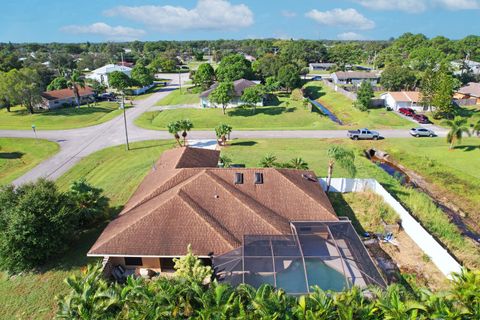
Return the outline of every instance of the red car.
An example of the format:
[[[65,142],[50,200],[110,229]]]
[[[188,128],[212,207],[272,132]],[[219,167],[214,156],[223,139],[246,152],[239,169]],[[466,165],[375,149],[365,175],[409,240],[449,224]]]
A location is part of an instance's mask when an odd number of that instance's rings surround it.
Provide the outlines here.
[[[399,111],[402,115],[403,114],[407,116],[413,116],[415,115],[415,111],[413,109],[409,108],[399,108],[398,112]]]
[[[420,114],[416,114],[412,116],[413,119],[422,124],[426,124],[430,123],[430,122],[427,116]]]

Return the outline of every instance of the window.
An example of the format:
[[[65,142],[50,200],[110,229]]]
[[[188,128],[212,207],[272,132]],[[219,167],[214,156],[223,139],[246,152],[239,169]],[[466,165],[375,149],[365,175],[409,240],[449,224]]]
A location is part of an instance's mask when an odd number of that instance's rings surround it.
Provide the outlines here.
[[[141,266],[143,265],[142,258],[140,257],[124,257],[125,265],[130,266]]]
[[[235,173],[235,184],[243,184],[244,180],[243,173]]]
[[[167,271],[171,271],[175,270],[174,268],[175,262],[174,264],[173,258],[160,258],[160,265],[161,269],[163,272]]]
[[[260,173],[256,172],[255,175],[255,184],[263,184],[263,173]]]

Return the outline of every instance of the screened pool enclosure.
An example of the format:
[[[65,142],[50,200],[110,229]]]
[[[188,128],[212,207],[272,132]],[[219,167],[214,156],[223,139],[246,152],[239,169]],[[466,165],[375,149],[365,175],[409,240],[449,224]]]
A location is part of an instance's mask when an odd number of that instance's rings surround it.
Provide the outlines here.
[[[370,284],[385,287],[385,282],[372,261],[366,249],[356,233],[350,221],[346,220],[331,222],[291,222],[292,235],[244,235],[242,247],[213,258],[213,266],[218,279],[236,285],[244,282],[258,288],[263,283],[271,284],[275,287],[284,289],[288,294],[303,294],[311,292],[313,286],[318,286],[325,290],[340,291],[353,286],[365,287]]]

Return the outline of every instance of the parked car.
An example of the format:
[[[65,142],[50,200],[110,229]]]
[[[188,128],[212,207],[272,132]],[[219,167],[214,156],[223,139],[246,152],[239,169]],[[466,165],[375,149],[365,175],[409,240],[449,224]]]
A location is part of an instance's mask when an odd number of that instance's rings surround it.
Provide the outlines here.
[[[415,111],[413,109],[409,108],[399,108],[398,112],[407,116],[413,116],[415,115]]]
[[[314,81],[318,81],[322,80],[322,77],[320,76],[316,76],[312,77],[313,82]]]
[[[116,99],[115,95],[112,93],[102,93],[97,96],[97,100],[100,101],[115,101]]]
[[[378,132],[369,130],[370,129],[363,128],[365,129],[352,130],[348,131],[347,136],[351,139],[355,140],[364,139],[371,139],[375,140],[379,139],[380,136]]]
[[[411,128],[410,130],[410,134],[415,137],[433,137],[437,134],[434,133],[434,131],[424,128],[420,127],[416,128]]]
[[[427,116],[420,114],[414,114],[412,118],[418,122],[422,124],[426,124],[430,123],[430,121]]]

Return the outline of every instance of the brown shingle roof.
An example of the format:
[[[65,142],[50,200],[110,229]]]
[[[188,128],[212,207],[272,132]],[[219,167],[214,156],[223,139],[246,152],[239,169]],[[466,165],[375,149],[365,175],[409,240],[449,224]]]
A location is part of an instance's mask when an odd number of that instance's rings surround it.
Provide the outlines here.
[[[263,234],[291,234],[290,221],[334,221],[338,220],[328,199],[317,181],[313,172],[304,170],[264,168],[259,169],[247,168],[215,168],[219,153],[211,150],[184,148],[178,148],[164,153],[153,171],[145,178],[120,215],[109,224],[89,252],[90,255],[180,256],[186,253],[187,244],[191,244],[195,254],[205,256],[212,252],[216,255],[224,253],[240,246],[244,235]],[[234,184],[235,173],[241,173],[245,176],[243,184]],[[254,178],[256,172],[263,174],[264,184],[254,184]],[[201,161],[205,161],[205,167],[200,167]]]
[[[74,96],[73,90],[69,88],[65,89],[48,91],[42,93],[42,97],[48,100],[55,100],[62,99],[73,98]],[[85,86],[85,88],[78,87],[80,97],[91,95],[94,93],[91,87]]]
[[[458,91],[459,93],[475,97],[480,98],[480,83],[471,82],[466,85],[467,86],[461,87]]]
[[[254,82],[246,79],[240,79],[233,82],[234,90],[234,94],[237,98],[238,97],[242,96],[243,93],[246,88],[257,85],[258,84]],[[208,89],[200,94],[200,97],[208,97],[214,89],[218,87],[218,82],[214,84]]]

